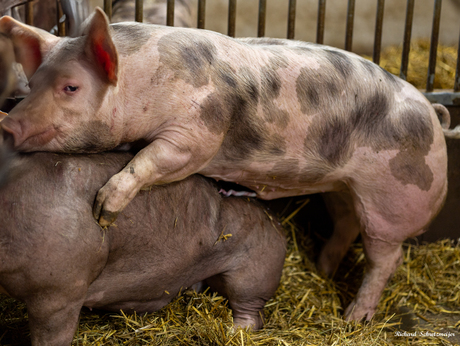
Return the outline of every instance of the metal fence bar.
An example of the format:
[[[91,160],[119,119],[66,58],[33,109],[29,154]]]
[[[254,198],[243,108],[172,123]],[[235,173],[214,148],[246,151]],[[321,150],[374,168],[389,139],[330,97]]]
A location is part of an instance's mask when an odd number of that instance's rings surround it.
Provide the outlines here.
[[[316,43],[323,44],[324,40],[324,36],[325,16],[325,12],[326,0],[319,0],[318,7],[317,24],[317,28]]]
[[[385,0],[378,0],[377,7],[376,21],[375,28],[374,46],[373,53],[373,62],[379,65],[380,61],[381,50],[382,34],[383,22],[384,8]]]
[[[295,33],[295,24],[296,4],[296,0],[289,0],[288,20],[288,24],[287,37],[289,39],[294,39]]]
[[[407,0],[405,26],[402,54],[401,60],[400,75],[399,73],[400,78],[406,80],[407,78],[408,65],[409,61],[410,46],[412,27],[413,22],[414,6],[414,0]]]
[[[27,2],[25,5],[25,20],[26,24],[31,25],[33,25],[33,3],[31,2]]]
[[[104,0],[104,12],[105,12],[109,19],[110,22],[112,18],[112,0]]]
[[[434,9],[433,21],[431,41],[430,46],[429,63],[427,76],[427,80],[426,91],[429,92],[433,91],[434,80],[435,76],[436,58],[438,44],[439,34],[440,19],[441,9],[442,0],[435,0]]]
[[[135,0],[135,21],[138,22],[143,22],[143,0]]]
[[[166,25],[169,26],[174,26],[174,14],[175,0],[167,0],[167,21]]]
[[[65,20],[60,20],[62,19],[64,15],[63,10],[61,4],[61,0],[57,0],[56,3],[56,14],[57,22],[58,36],[65,36],[66,34]]]
[[[229,0],[228,20],[228,36],[233,37],[235,37],[235,32],[236,12],[236,0]]]
[[[460,34],[459,36],[459,43],[457,51],[457,61],[455,77],[454,84],[454,92],[456,92],[460,91]]]
[[[197,24],[197,28],[202,29],[206,28],[205,27],[205,14],[206,0],[198,0],[198,13]]]
[[[354,22],[354,18],[355,0],[349,0],[348,3],[347,13],[346,28],[345,49],[345,50],[350,51],[352,50],[353,27]]]
[[[258,29],[257,36],[260,37],[264,37],[265,35],[266,12],[266,0],[260,0],[259,3],[258,22]]]

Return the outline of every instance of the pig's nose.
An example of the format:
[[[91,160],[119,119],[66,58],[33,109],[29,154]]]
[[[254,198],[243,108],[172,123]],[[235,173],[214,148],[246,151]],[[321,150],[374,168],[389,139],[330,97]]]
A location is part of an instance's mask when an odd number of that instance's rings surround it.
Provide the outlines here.
[[[0,123],[0,125],[2,129],[3,140],[4,142],[8,142],[10,146],[17,147],[20,143],[21,131],[21,127],[19,123],[13,120],[9,117],[5,117]]]

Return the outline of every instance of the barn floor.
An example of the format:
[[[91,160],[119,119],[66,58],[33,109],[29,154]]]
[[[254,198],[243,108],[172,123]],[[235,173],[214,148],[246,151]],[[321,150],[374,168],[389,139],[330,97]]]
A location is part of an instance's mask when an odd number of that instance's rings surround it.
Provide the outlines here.
[[[186,292],[174,299],[172,303],[156,313],[141,315],[130,315],[83,310],[73,345],[210,345],[214,346],[235,345],[393,345],[451,345],[460,344],[460,243],[450,240],[441,240],[434,243],[417,245],[406,244],[404,261],[384,291],[377,313],[371,323],[347,323],[342,318],[343,309],[351,301],[361,282],[365,259],[359,241],[351,248],[333,281],[322,276],[315,270],[314,261],[322,238],[312,231],[302,232],[290,221],[285,219],[284,228],[289,239],[288,250],[281,283],[274,298],[267,303],[265,310],[266,325],[264,329],[257,332],[231,331],[231,312],[224,298],[211,293],[197,294],[193,292]],[[29,345],[26,305],[7,297],[0,296],[0,345]]]

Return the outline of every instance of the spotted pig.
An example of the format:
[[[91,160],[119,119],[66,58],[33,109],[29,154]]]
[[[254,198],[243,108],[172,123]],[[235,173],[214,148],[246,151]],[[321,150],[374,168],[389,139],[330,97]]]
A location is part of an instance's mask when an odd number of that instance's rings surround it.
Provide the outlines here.
[[[87,24],[83,36],[71,39],[55,37],[4,17],[0,21],[0,30],[14,40],[21,61],[30,77],[31,93],[1,123],[2,128],[14,138],[14,147],[20,151],[54,151],[70,153],[86,153],[133,147],[140,149],[134,158],[99,190],[93,209],[94,216],[103,227],[109,225],[142,188],[181,180],[194,173],[238,183],[252,189],[262,200],[321,192],[330,192],[333,213],[337,221],[332,239],[327,243],[320,256],[319,267],[328,274],[332,274],[352,241],[361,233],[368,265],[362,285],[354,300],[344,312],[348,319],[371,318],[387,281],[401,260],[401,244],[405,239],[421,234],[443,205],[447,188],[447,159],[444,135],[435,110],[417,89],[374,64],[354,54],[322,45],[276,39],[234,39],[210,31],[132,23],[109,25],[102,11],[97,9]],[[441,113],[448,114],[442,106],[436,106]]]

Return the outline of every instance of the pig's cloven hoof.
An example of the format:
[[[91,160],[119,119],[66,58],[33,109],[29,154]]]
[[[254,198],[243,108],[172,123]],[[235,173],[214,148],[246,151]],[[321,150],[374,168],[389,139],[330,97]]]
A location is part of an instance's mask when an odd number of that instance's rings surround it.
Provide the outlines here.
[[[118,215],[118,212],[112,212],[105,210],[102,209],[102,205],[100,202],[99,204],[97,200],[96,201],[93,208],[93,215],[94,217],[98,222],[101,227],[107,227],[114,223]]]
[[[359,322],[363,320],[367,321],[371,320],[374,314],[376,309],[375,308],[367,307],[361,307],[353,300],[350,304],[346,309],[344,315],[344,316],[347,321],[354,321]]]

